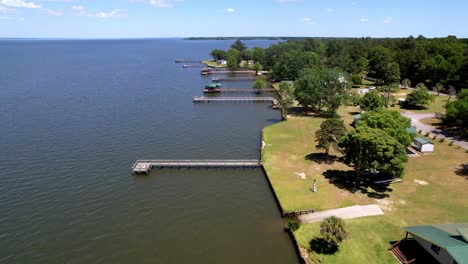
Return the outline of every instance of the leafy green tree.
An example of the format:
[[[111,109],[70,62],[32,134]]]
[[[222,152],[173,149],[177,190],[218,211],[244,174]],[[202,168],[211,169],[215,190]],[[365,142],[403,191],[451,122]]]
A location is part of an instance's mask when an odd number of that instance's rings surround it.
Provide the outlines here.
[[[441,91],[445,88],[443,86],[441,83],[437,83],[434,87],[434,91],[437,92],[437,96],[439,96]]]
[[[400,77],[400,71],[398,63],[395,60],[392,50],[382,46],[377,46],[372,48],[369,54],[369,75],[379,81],[382,81],[384,84],[399,83]]]
[[[265,54],[265,50],[261,48],[257,47],[254,47],[252,50],[252,58],[255,62],[261,64],[262,66],[265,62],[266,55]]]
[[[252,60],[253,56],[253,51],[248,49],[245,49],[241,51],[241,59],[244,60],[249,61],[247,60]]]
[[[384,101],[377,91],[373,91],[366,93],[359,101],[360,108],[366,111],[370,111],[375,110],[379,108],[382,108],[384,104]]]
[[[271,76],[274,80],[282,81],[287,80],[293,81],[299,76],[299,72],[303,69],[312,67],[320,65],[320,59],[316,53],[310,52],[289,51],[281,55],[274,65],[272,69]]]
[[[391,103],[392,98],[391,93],[398,91],[400,89],[398,83],[393,83],[391,84],[382,86],[381,89],[382,92],[384,92],[384,98],[383,96],[385,108],[388,108],[390,101]]]
[[[346,129],[343,120],[336,118],[329,118],[322,122],[319,130],[315,134],[316,141],[318,141],[317,148],[325,150],[326,155],[329,156],[330,147],[335,148],[333,149],[338,150],[338,143],[340,142],[340,138],[346,135]]]
[[[239,39],[235,41],[231,46],[232,49],[235,49],[239,51],[245,51],[243,50],[247,49],[246,45]]]
[[[468,89],[463,89],[458,95],[458,96],[457,100],[452,102],[448,102],[445,107],[446,108],[446,112],[444,120],[445,121],[450,124],[453,124],[460,125],[466,128],[468,127]]]
[[[351,80],[354,85],[361,85],[362,83],[362,77],[358,74],[354,74],[353,76],[352,74]]]
[[[265,82],[263,78],[257,78],[254,83],[253,86],[253,88],[259,90],[264,88],[265,86]]]
[[[256,62],[255,62],[253,66],[253,70],[254,70],[256,75],[258,75],[259,71],[260,71],[264,68],[263,67],[260,63]]]
[[[336,110],[344,103],[347,97],[347,91],[346,93],[347,83],[344,73],[338,69],[318,68],[311,68],[302,70],[299,77],[294,84],[295,90],[295,97],[302,106],[307,107],[312,106],[316,108],[320,111],[324,105],[328,108],[328,113],[331,117],[336,114]]]
[[[416,89],[407,96],[406,101],[406,105],[413,108],[416,107],[420,107],[434,101],[434,96],[430,94],[427,88],[424,84],[420,83],[416,86]]]
[[[281,108],[282,116],[283,119],[286,119],[288,110],[292,105],[294,101],[294,89],[293,85],[290,84],[285,82],[281,82],[279,86],[278,93],[277,91],[276,98]]]
[[[227,52],[223,50],[219,49],[215,49],[213,50],[212,50],[210,54],[213,58],[215,60],[219,60],[228,58],[227,57]]]
[[[394,176],[395,177],[401,177],[404,170],[404,164],[407,160],[407,155],[404,146],[382,129],[367,127],[369,126],[361,126],[347,133],[347,135],[342,138],[339,145],[343,150],[345,164],[353,166],[356,172],[355,189],[357,188],[363,172],[379,172]],[[373,174],[366,174],[368,178]]]
[[[448,90],[449,98],[448,97],[447,101],[450,101],[451,97],[456,95],[456,91],[454,87],[453,86],[449,86]]]
[[[351,235],[343,219],[339,218],[335,216],[330,217],[326,218],[321,222],[320,227],[320,233],[324,239],[327,243],[336,246]]]
[[[235,58],[237,67],[240,64],[241,60],[241,52],[238,50],[233,48],[231,49],[227,52],[227,58],[231,57]]]
[[[376,109],[378,110],[371,111],[364,113],[357,123],[356,127],[361,127],[366,126],[368,127],[381,129],[394,138],[399,142],[405,146],[410,146],[414,136],[407,133],[406,128],[411,127],[411,120],[408,118],[401,115],[398,111],[392,110]]]
[[[408,79],[404,79],[401,83],[402,87],[406,88],[410,88],[411,86],[411,81]]]
[[[227,61],[227,68],[232,71],[237,70],[238,68],[238,62],[235,56],[231,54],[229,56],[228,54]]]

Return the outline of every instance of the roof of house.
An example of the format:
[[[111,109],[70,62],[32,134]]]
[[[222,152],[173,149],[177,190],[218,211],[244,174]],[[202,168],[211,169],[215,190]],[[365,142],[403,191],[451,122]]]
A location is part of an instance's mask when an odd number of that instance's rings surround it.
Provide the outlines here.
[[[460,264],[464,263],[468,263],[468,242],[464,238],[468,229],[468,223],[462,223],[458,224],[430,225],[404,227],[404,229],[408,232],[434,244],[444,249]]]
[[[422,144],[433,144],[432,142],[425,138],[419,137],[415,138],[414,140]]]
[[[415,127],[408,127],[410,128],[406,128],[406,132],[412,134],[417,134],[417,131]]]

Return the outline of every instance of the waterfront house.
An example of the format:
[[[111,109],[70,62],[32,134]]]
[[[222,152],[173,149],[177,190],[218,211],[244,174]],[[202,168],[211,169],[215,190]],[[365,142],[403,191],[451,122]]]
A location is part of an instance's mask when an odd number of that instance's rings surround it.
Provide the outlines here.
[[[405,227],[406,235],[405,239],[394,244],[392,248],[392,251],[398,259],[404,263],[409,263],[411,260],[423,263],[459,264],[468,264],[468,223],[458,223],[454,224],[425,225],[417,226],[413,226]],[[407,252],[401,251],[397,248],[404,247],[404,243],[413,243],[412,250],[407,250]],[[411,254],[410,261],[405,257]]]
[[[223,60],[218,60],[217,63],[219,65],[227,65],[227,60],[221,59]]]
[[[430,141],[426,139],[421,137],[418,137],[414,139],[414,142],[413,142],[417,150],[421,152],[434,152],[434,144]]]

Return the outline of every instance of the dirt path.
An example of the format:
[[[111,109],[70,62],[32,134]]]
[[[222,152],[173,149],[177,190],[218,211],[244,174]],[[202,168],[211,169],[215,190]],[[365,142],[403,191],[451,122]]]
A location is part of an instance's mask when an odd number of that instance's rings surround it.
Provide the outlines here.
[[[457,145],[465,149],[468,149],[468,142],[466,141],[460,140],[450,136],[444,135],[443,131],[434,127],[430,125],[424,124],[420,121],[423,119],[429,118],[433,118],[435,117],[435,113],[416,113],[409,111],[405,111],[402,115],[407,117],[411,119],[413,127],[414,125],[418,131],[422,130],[424,133],[428,133],[428,132],[434,135],[437,135],[438,138],[444,138],[447,140],[453,141],[455,145]]]
[[[335,216],[344,219],[349,219],[363,217],[367,216],[382,215],[384,214],[378,205],[372,204],[374,205],[370,205],[360,206],[360,205],[342,208],[324,211],[297,216],[300,223],[310,223],[319,222],[326,218],[331,216]]]

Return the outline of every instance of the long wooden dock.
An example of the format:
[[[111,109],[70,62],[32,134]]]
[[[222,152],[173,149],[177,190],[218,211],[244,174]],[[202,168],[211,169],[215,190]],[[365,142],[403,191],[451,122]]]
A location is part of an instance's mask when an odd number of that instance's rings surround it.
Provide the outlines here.
[[[263,166],[260,160],[137,160],[132,167],[132,172],[135,174],[146,174],[150,172],[152,168],[224,168],[251,168]]]
[[[244,77],[220,77],[212,78],[212,81],[215,82],[232,81],[250,80],[255,80],[258,78],[254,76],[246,76]]]
[[[232,71],[228,70],[225,68],[205,68],[201,70],[201,74],[203,75],[212,74],[256,74],[256,71],[250,70],[238,70]]]
[[[275,89],[273,88],[256,89],[252,88],[219,88],[221,89],[217,89],[216,92],[221,93],[225,93],[250,92],[254,93],[259,92],[275,92]],[[211,91],[208,89],[204,89],[204,92],[210,93]]]
[[[189,60],[181,59],[177,59],[176,61],[175,59],[175,63],[202,63],[202,61],[200,60]]]
[[[192,98],[195,103],[200,102],[270,102],[275,103],[276,99],[272,97],[212,97],[196,96]]]

